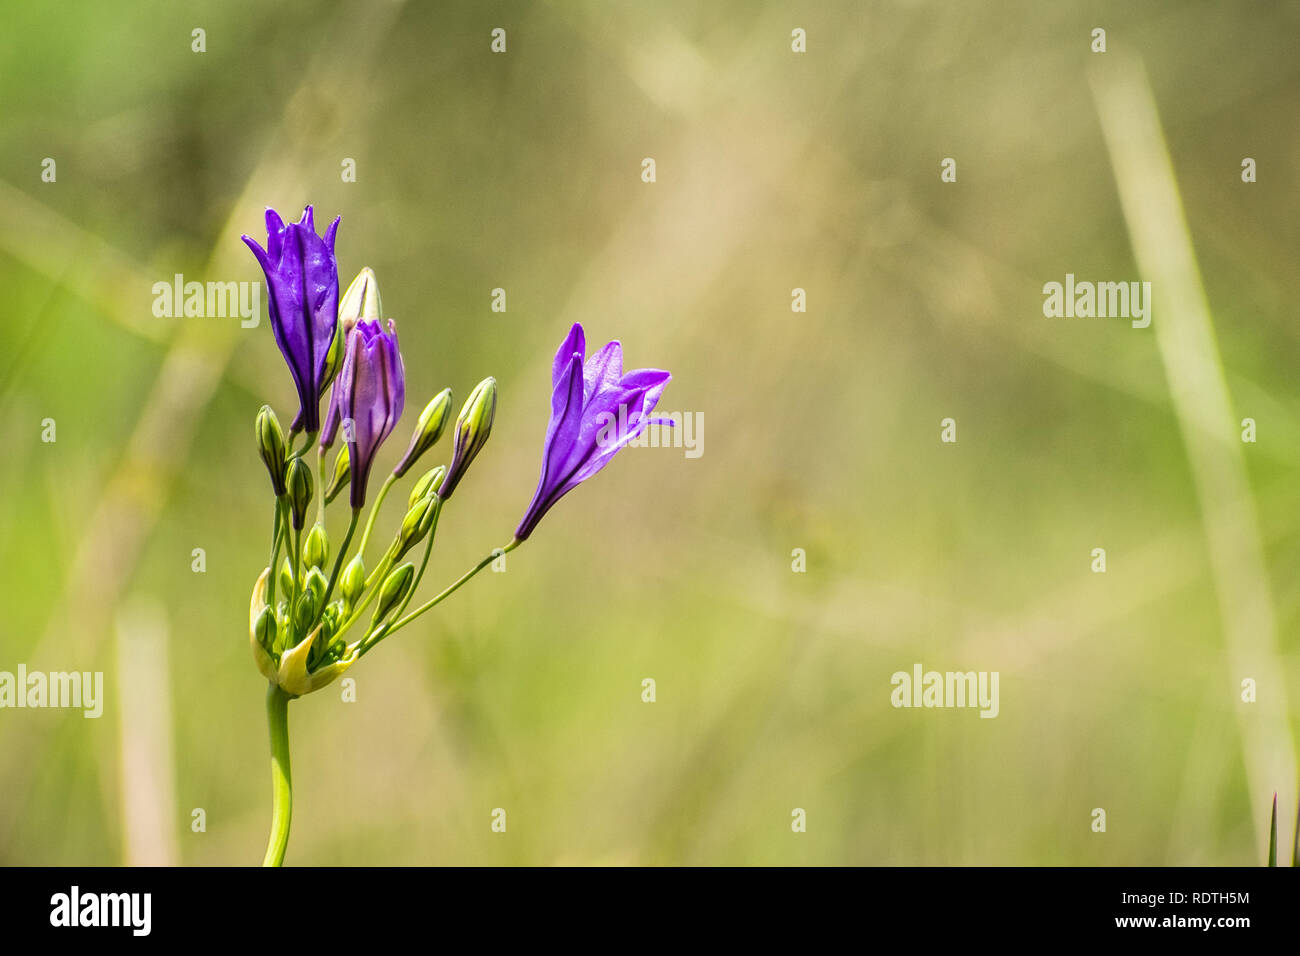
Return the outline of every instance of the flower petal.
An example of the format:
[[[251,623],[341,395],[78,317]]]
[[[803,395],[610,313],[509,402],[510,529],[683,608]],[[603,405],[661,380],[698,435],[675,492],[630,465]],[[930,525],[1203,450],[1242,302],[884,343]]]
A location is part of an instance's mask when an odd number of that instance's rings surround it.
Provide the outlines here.
[[[553,411],[546,438],[543,483],[549,484],[561,476],[562,470],[573,455],[583,422],[583,367],[580,355],[576,352],[570,359],[567,373],[553,393]]]
[[[337,216],[327,228],[323,238],[325,244],[329,249],[332,256],[335,251],[335,242],[337,230],[341,220],[341,216]]]
[[[580,323],[575,323],[557,351],[554,359],[552,380],[553,388],[557,387],[568,370],[570,357],[576,353],[580,356],[585,356],[585,336],[583,328]]]
[[[622,366],[623,358],[621,344],[617,339],[608,343],[588,359],[584,368],[584,402],[589,403],[595,394],[604,389],[617,386],[622,376]]]
[[[254,239],[247,235],[242,235],[241,240],[248,246],[255,256],[263,270],[269,274],[273,268],[273,264],[267,251],[262,248]]]
[[[282,219],[274,209],[267,208],[265,214],[265,221],[268,235],[267,252],[273,263],[278,263],[282,252],[282,237],[285,225]]]
[[[645,403],[641,413],[646,416],[655,408],[664,390],[672,377],[669,372],[656,369],[638,369],[629,372],[621,378],[620,385],[624,388],[640,388],[645,390]]]

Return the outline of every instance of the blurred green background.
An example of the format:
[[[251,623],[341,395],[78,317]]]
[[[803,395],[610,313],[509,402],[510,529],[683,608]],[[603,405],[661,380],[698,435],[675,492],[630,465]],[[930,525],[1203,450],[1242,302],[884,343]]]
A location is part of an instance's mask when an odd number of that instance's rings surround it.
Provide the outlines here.
[[[378,466],[395,462],[427,397],[495,374],[502,390],[494,435],[442,519],[426,596],[508,538],[533,493],[548,411],[550,357],[571,322],[584,322],[590,344],[621,338],[630,365],[672,369],[662,411],[703,413],[703,456],[671,448],[632,448],[548,515],[530,542],[357,666],[355,704],[332,687],[291,706],[296,795],[289,864],[1257,864],[1272,790],[1295,807],[1293,720],[1283,696],[1300,700],[1297,328],[1300,146],[1300,3],[1187,2],[423,3],[87,2],[9,4],[0,43],[0,272],[7,346],[0,351],[0,670],[103,670],[108,700],[101,720],[59,710],[0,710],[0,863],[258,863],[265,845],[270,798],[263,687],[247,649],[246,600],[266,557],[270,501],[251,426],[263,401],[291,419],[294,393],[266,322],[152,316],[153,282],[262,279],[238,234],[262,236],[262,207],[343,217],[337,244],[342,282],[373,266],[406,355],[409,410]],[[1217,560],[1206,536],[1207,485],[1188,453],[1157,330],[1181,319],[1155,303],[1151,330],[1114,319],[1044,319],[1043,282],[1141,279],[1090,77],[1140,58],[1151,83],[1210,310],[1230,408],[1222,459],[1242,465],[1249,499],[1230,522],[1259,561]],[[890,674],[925,668],[1000,672],[1001,712],[893,709]],[[1224,569],[1243,569],[1258,653],[1234,662]],[[400,520],[403,492],[380,515],[378,541]],[[1240,444],[1238,420],[1256,418],[1259,442]],[[1092,28],[1106,28],[1108,53],[1089,52]],[[938,441],[944,417],[958,421],[958,443]],[[1258,183],[1240,182],[1244,156],[1258,160]],[[958,182],[940,183],[942,158],[957,159]],[[1245,677],[1258,681],[1260,704],[1239,699]],[[489,52],[494,27],[507,29],[507,53]],[[1107,549],[1108,573],[1090,572],[1094,547]],[[807,53],[791,52],[791,29],[807,30]],[[657,160],[657,183],[641,182],[642,158]],[[791,312],[793,288],[807,289],[808,312]],[[807,833],[791,832],[792,809],[807,810]],[[57,160],[57,182],[41,182],[43,158]],[[641,702],[642,679],[657,681],[657,702]]]

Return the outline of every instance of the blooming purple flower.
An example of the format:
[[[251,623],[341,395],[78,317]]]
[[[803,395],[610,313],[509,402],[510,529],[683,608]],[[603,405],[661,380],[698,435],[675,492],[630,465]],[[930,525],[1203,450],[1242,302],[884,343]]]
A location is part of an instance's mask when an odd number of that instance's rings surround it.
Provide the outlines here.
[[[548,510],[569,491],[604,468],[620,448],[641,434],[648,424],[674,424],[671,420],[649,417],[671,377],[670,372],[646,368],[623,373],[621,343],[613,340],[584,362],[585,336],[581,324],[575,324],[557,352],[553,364],[552,413],[546,436],[540,480],[533,499],[515,533],[516,540],[525,540]]]
[[[291,430],[319,431],[319,405],[326,372],[326,363],[338,319],[338,278],[334,247],[339,218],[335,218],[321,238],[315,234],[312,207],[308,204],[299,222],[286,225],[273,208],[266,211],[267,245],[265,250],[248,235],[241,236],[264,270],[269,294],[268,309],[275,339],[290,369],[299,396],[300,408]]]
[[[405,394],[404,370],[394,322],[390,318],[386,333],[378,321],[359,320],[349,336],[344,360],[331,394],[328,422],[335,428],[342,422],[351,472],[350,495],[352,508],[360,508],[364,504],[368,477],[378,447],[393,430],[403,410]]]

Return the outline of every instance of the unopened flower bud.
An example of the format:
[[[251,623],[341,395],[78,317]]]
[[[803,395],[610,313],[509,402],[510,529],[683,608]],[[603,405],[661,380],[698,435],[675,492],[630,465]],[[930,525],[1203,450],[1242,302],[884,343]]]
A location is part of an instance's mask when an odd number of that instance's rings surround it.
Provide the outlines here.
[[[329,583],[319,567],[313,567],[307,574],[305,579],[304,588],[306,590],[314,591],[316,595],[318,603],[317,612],[321,610],[319,603],[324,596]]]
[[[294,608],[294,629],[297,634],[305,634],[313,625],[318,615],[327,583],[317,568],[312,570],[307,576],[306,585]]]
[[[497,399],[496,379],[489,377],[481,382],[469,396],[457,420],[455,427],[453,458],[443,482],[437,493],[440,498],[447,499],[463,477],[470,464],[488,440],[494,419]]]
[[[317,665],[325,655],[332,640],[337,626],[337,619],[336,614],[337,602],[329,606],[322,612],[320,625],[315,630],[316,637],[309,659],[309,664],[313,667]]]
[[[417,481],[412,490],[408,500],[408,507],[412,507],[420,500],[433,493],[443,480],[447,470],[445,465],[440,465],[426,473]]]
[[[303,546],[303,560],[308,568],[323,568],[328,560],[329,554],[329,546],[328,537],[324,527],[319,522],[313,526]]]
[[[402,459],[394,469],[394,475],[400,478],[413,466],[420,456],[437,442],[449,422],[452,408],[452,392],[449,387],[433,398],[426,406],[419,417],[409,445]]]
[[[259,446],[259,453],[266,466],[271,479],[274,493],[278,497],[285,493],[286,485],[285,443],[282,430],[277,418],[269,405],[263,405],[256,416],[256,433]]]
[[[289,465],[286,478],[286,486],[289,497],[293,528],[300,531],[303,527],[307,510],[313,495],[313,481],[310,468],[299,456]]]
[[[345,340],[359,320],[379,321],[383,316],[381,300],[375,274],[369,267],[364,267],[352,281],[339,303],[339,323]]]
[[[379,622],[395,607],[404,600],[411,587],[415,572],[414,564],[409,562],[399,566],[390,572],[382,584],[377,607],[371,624]]]
[[[403,520],[395,545],[394,560],[400,560],[408,551],[422,540],[431,527],[435,512],[441,503],[433,496],[428,496],[418,501],[408,511]]]
[[[333,382],[341,368],[346,355],[348,337],[359,320],[380,321],[383,313],[375,273],[366,266],[354,279],[340,300],[338,308],[338,320],[327,358],[323,388]],[[335,421],[333,427],[327,426],[322,436],[322,447],[329,447],[334,442]],[[334,413],[332,396],[330,414]]]
[[[345,336],[341,322],[335,325],[334,333],[329,350],[326,357],[326,362],[321,387],[322,394],[331,385],[341,368],[345,352]]]
[[[291,562],[289,558],[285,557],[282,562],[279,574],[279,580],[281,592],[286,597],[291,596],[294,583],[294,576]]]
[[[270,606],[264,606],[258,616],[254,624],[254,635],[259,645],[269,653],[273,648],[276,635],[277,623],[275,612]]]
[[[350,461],[346,443],[340,447],[335,459],[333,475],[326,491],[325,500],[328,506],[348,484],[351,476],[350,467]]]
[[[277,666],[271,652],[275,637],[275,613],[266,603],[268,585],[271,575],[271,569],[267,568],[260,576],[254,587],[251,598],[249,623],[250,643],[255,662],[260,672],[270,680],[276,680]],[[267,626],[263,619],[270,613],[270,646],[266,644]]]
[[[366,573],[363,559],[361,555],[357,554],[344,569],[339,585],[342,594],[345,600],[349,605],[354,604],[361,596],[365,589]]]

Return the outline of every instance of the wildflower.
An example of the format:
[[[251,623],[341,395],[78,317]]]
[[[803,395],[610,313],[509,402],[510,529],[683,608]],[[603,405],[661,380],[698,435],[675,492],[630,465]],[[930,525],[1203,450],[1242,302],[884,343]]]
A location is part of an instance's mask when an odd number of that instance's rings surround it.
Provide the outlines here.
[[[648,424],[673,424],[671,420],[649,417],[671,377],[670,372],[646,368],[623,373],[621,344],[615,339],[585,361],[585,336],[581,324],[575,324],[558,350],[553,363],[552,412],[545,439],[541,474],[535,495],[515,533],[516,541],[526,540],[540,520],[561,497],[605,467],[619,449],[642,433]],[[611,426],[621,419],[627,424],[611,431]]]
[[[336,333],[338,318],[338,279],[334,248],[336,231],[340,220],[336,217],[322,237],[315,234],[312,208],[309,204],[298,223],[286,225],[273,208],[266,211],[267,243],[265,250],[248,235],[241,236],[264,270],[269,294],[268,309],[275,339],[288,365],[298,393],[300,409],[291,426],[291,432],[305,431],[314,435],[319,429],[319,404],[327,372],[328,354]]]

